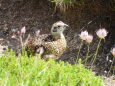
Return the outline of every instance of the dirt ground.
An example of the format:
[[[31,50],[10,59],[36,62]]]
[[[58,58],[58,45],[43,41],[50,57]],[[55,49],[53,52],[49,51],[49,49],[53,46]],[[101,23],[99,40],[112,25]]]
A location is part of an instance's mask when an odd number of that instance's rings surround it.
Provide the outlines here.
[[[78,34],[80,34],[80,32],[84,30],[88,30],[93,36],[94,34],[94,40],[92,44],[91,45],[90,53],[96,52],[95,51],[95,49],[98,41],[95,31],[101,27],[105,27],[108,31],[109,33],[107,37],[102,43],[98,57],[97,56],[96,66],[94,69],[97,75],[106,75],[106,71],[110,70],[108,69],[111,63],[110,62],[113,58],[110,52],[111,47],[114,45],[115,41],[115,36],[112,36],[115,34],[115,30],[112,28],[115,28],[115,11],[112,11],[108,8],[110,8],[108,4],[110,4],[112,3],[107,0],[106,0],[102,3],[103,0],[98,1],[100,0],[95,1],[96,4],[97,2],[97,5],[93,4],[94,2],[90,2],[93,0],[89,0],[87,1],[85,6],[75,6],[75,7],[68,10],[65,13],[60,11],[57,7],[56,11],[54,6],[55,5],[50,2],[45,0],[0,0],[0,40],[1,44],[0,48],[0,54],[2,54],[3,50],[7,47],[16,51],[16,53],[19,53],[20,47],[20,43],[16,39],[12,39],[11,37],[13,34],[13,33],[18,31],[24,26],[26,27],[27,33],[34,34],[34,32],[38,30],[39,29],[41,30],[41,34],[46,33],[50,33],[50,29],[53,23],[60,20],[64,22],[70,26],[70,27],[66,32],[65,30],[65,34],[68,44],[68,50],[59,58],[62,60],[70,62],[71,64],[75,64],[75,61],[80,42]],[[85,42],[84,44],[81,51],[81,58],[85,56],[86,54],[86,50],[87,48]],[[88,4],[87,6],[87,3],[91,3],[90,7]],[[106,85],[109,86],[115,86],[115,84],[113,85]],[[104,81],[108,82],[108,78]]]

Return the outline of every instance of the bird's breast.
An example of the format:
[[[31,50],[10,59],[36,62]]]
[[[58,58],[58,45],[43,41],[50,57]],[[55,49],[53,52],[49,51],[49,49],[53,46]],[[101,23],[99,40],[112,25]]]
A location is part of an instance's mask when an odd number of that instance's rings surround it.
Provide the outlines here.
[[[56,40],[58,41],[48,42],[43,45],[44,46],[46,50],[46,54],[50,54],[50,53],[55,55],[58,56],[62,55],[64,51],[65,51],[67,46],[67,42],[66,42],[65,38],[61,39]]]

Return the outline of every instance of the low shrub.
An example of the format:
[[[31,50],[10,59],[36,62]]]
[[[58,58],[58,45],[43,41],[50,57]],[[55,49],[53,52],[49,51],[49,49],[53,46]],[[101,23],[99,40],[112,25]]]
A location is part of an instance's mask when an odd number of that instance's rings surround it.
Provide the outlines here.
[[[37,59],[34,57],[32,57],[28,58],[27,55],[24,55],[16,58],[14,54],[15,53],[9,53],[7,52],[5,56],[0,57],[0,85],[3,86],[104,86],[104,84],[100,76],[95,76],[93,72],[92,74],[92,71],[85,68],[84,67],[79,60],[79,64],[75,65],[72,65],[68,63],[65,63],[62,61],[57,62],[51,59],[49,61],[45,61],[41,59]]]

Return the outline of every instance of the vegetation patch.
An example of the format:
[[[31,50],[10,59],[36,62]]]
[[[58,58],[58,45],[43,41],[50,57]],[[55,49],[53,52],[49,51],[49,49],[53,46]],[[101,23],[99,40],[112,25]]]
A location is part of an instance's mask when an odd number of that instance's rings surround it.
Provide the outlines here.
[[[55,8],[59,8],[60,10],[60,11],[64,12],[71,7],[74,7],[75,1],[76,0],[49,0],[54,3],[55,3]]]
[[[57,62],[56,62],[53,60],[46,61],[39,59],[34,58],[36,57],[32,57],[28,58],[26,54],[24,55],[20,55],[20,57],[16,58],[13,52],[7,52],[5,55],[0,58],[0,85],[3,86],[38,86],[104,86],[104,84],[100,76],[95,76],[93,72],[92,74],[92,71],[84,68],[84,67],[79,60],[79,64],[75,65],[72,65],[68,63],[64,63],[63,61]]]

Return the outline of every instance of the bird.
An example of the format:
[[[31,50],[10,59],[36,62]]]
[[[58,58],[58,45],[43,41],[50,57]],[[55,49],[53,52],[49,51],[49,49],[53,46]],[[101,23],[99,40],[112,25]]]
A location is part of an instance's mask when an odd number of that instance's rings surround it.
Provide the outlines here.
[[[68,25],[61,21],[57,21],[57,22],[53,24],[50,32],[52,33],[48,34],[44,34],[34,37],[33,37],[28,41],[26,45],[27,49],[27,51],[33,55],[35,55],[37,53],[41,54],[42,58],[45,59],[49,58],[53,58],[57,59],[63,54],[67,47],[67,42],[65,37],[63,33],[64,33],[64,31],[68,28],[66,27],[70,27]]]

